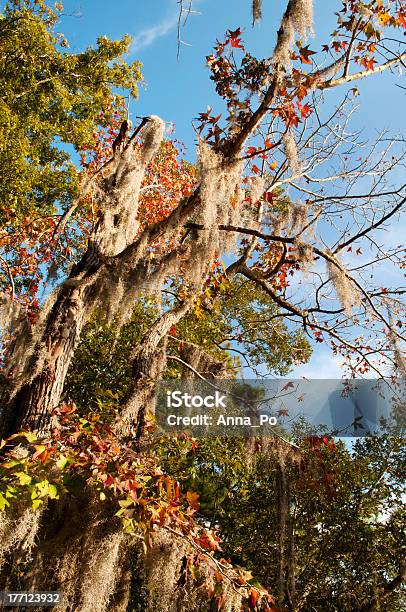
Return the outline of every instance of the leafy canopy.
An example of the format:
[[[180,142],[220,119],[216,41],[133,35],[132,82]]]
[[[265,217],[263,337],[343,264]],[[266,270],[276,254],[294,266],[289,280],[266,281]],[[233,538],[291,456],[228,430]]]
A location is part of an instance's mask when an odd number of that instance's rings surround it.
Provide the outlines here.
[[[78,193],[79,173],[71,153],[73,148],[78,152],[85,147],[96,146],[98,125],[110,125],[114,111],[114,102],[121,99],[117,92],[125,89],[133,96],[137,96],[137,83],[142,79],[138,61],[128,64],[122,59],[130,44],[130,36],[124,36],[121,40],[113,41],[104,36],[99,37],[96,46],[77,53],[70,52],[68,40],[56,30],[61,5],[55,11],[40,0],[24,1],[10,0],[0,15],[0,213],[2,257],[8,264],[8,274],[13,276],[18,289],[28,283],[26,276],[44,256],[55,221],[49,218],[61,208],[66,209]],[[3,260],[1,273],[7,285],[5,264]],[[37,257],[31,257],[34,250]]]
[[[377,596],[382,610],[404,611],[405,595],[401,580],[406,542],[404,498],[405,449],[403,440],[395,437],[361,438],[351,448],[342,442],[314,436],[297,441],[301,448],[300,463],[286,461],[283,469],[288,487],[288,519],[281,534],[281,512],[278,476],[281,460],[272,440],[255,440],[255,453],[249,455],[247,441],[240,439],[195,439],[192,451],[186,452],[184,440],[163,440],[159,452],[162,467],[167,474],[176,474],[184,489],[197,492],[199,501],[198,517],[204,524],[216,527],[223,543],[223,551],[235,567],[242,566],[273,594],[278,590],[278,571],[277,560],[283,545],[285,554],[284,589],[289,590],[289,569],[294,577],[297,610],[327,610],[345,612],[370,609],[370,603]]]

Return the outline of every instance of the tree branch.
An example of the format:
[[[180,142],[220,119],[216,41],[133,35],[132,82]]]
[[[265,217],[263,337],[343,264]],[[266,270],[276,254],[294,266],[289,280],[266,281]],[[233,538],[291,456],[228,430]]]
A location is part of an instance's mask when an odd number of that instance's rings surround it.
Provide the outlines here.
[[[381,73],[390,68],[394,66],[399,62],[402,62],[406,57],[406,51],[394,59],[388,61],[383,64],[372,69],[367,70],[358,72],[351,75],[344,75],[337,79],[332,79],[319,84],[316,86],[320,89],[328,89],[358,80],[359,80],[372,75]]]
[[[375,229],[381,225],[395,214],[403,205],[406,201],[406,196],[390,211],[376,222],[364,230],[353,236],[343,243],[339,244],[334,251],[334,254],[338,252],[349,245],[356,240],[366,235],[371,231]]]

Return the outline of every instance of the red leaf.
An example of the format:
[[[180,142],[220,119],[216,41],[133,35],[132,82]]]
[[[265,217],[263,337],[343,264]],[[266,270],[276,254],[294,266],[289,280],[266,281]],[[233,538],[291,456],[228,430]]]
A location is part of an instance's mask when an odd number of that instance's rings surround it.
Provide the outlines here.
[[[275,195],[274,193],[270,192],[266,192],[263,197],[263,199],[267,202],[271,204],[273,204],[274,201],[276,196]]]
[[[241,43],[241,37],[240,39],[241,34],[241,30],[239,27],[237,30],[233,31],[228,31],[230,45],[234,48],[238,48],[243,50],[245,51],[244,47]]]
[[[106,488],[115,482],[113,477],[109,474],[104,478],[103,483]]]
[[[311,115],[313,111],[309,105],[307,103],[301,107],[300,110],[302,117],[307,118]]]
[[[300,59],[302,63],[307,64],[312,64],[312,60],[309,59],[311,56],[316,54],[316,52],[312,51],[309,49],[309,45],[305,47],[302,47],[299,52],[300,54]]]

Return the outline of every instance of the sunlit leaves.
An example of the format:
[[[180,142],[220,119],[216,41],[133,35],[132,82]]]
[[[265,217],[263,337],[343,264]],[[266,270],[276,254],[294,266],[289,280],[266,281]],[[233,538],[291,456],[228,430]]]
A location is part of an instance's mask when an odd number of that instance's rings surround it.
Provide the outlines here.
[[[0,266],[0,290],[6,287],[10,292],[13,281],[16,295],[34,311],[38,308],[37,295],[45,268],[56,274],[59,269],[64,270],[80,249],[81,219],[77,218],[68,236],[60,236],[58,241],[54,240],[54,232],[60,211],[67,209],[78,192],[79,173],[67,151],[67,146],[75,147],[78,152],[89,141],[96,146],[93,136],[98,123],[109,124],[114,111],[112,104],[117,94],[116,88],[126,88],[136,95],[138,82],[141,77],[139,63],[126,64],[119,58],[129,48],[130,40],[126,36],[120,41],[111,41],[105,37],[99,38],[96,46],[81,53],[66,52],[67,42],[54,30],[58,20],[58,14],[42,2],[9,2],[1,15],[0,42],[0,80],[1,84],[0,105],[0,139],[2,144],[0,155],[0,252],[2,259]]]
[[[95,491],[101,503],[105,503],[106,513],[113,511],[112,521],[116,517],[121,520],[124,532],[130,535],[142,536],[144,548],[151,547],[156,528],[168,528],[180,538],[184,538],[196,554],[190,557],[191,577],[195,572],[195,568],[203,563],[207,577],[206,589],[221,597],[222,589],[216,587],[226,578],[241,589],[243,600],[254,593],[259,603],[271,601],[267,592],[260,587],[251,586],[248,593],[242,575],[224,559],[217,559],[213,554],[221,550],[220,539],[215,529],[204,528],[194,518],[200,507],[198,493],[191,490],[183,490],[179,481],[164,473],[156,456],[142,455],[119,443],[111,423],[117,417],[117,413],[106,407],[99,411],[92,411],[86,419],[80,416],[75,405],[64,403],[56,410],[54,416],[58,421],[58,425],[49,436],[38,444],[36,440],[29,441],[23,432],[6,441],[8,445],[20,439],[20,446],[9,449],[0,465],[0,511],[6,510],[14,504],[27,503],[34,511],[50,501],[68,495],[76,495],[85,489]],[[185,440],[184,444],[186,453],[194,453],[197,448],[196,441]]]

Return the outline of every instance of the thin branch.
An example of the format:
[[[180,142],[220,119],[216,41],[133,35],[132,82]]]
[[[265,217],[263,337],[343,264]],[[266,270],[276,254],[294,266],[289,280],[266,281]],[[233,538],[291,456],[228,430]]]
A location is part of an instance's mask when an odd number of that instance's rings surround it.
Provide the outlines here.
[[[345,75],[337,79],[332,79],[319,84],[316,86],[320,89],[327,89],[342,85],[342,84],[349,83],[354,81],[359,80],[372,75],[381,73],[406,59],[406,52],[405,52],[393,59],[388,61],[383,64],[372,69],[367,70],[358,72],[351,75]]]
[[[208,380],[189,364],[177,356],[169,354],[167,354],[167,359],[170,360],[176,361],[178,362],[188,369],[193,373],[199,378],[215,388],[216,388],[214,384],[213,386]],[[173,336],[169,336],[170,339]]]
[[[356,38],[356,36],[358,28],[362,22],[362,16],[355,25],[353,29],[353,30],[350,43],[348,48],[345,65],[343,77],[347,77],[349,72],[351,57],[353,48]]]
[[[346,247],[359,238],[366,235],[371,231],[375,229],[381,225],[387,220],[395,214],[403,205],[406,201],[406,196],[390,211],[376,222],[368,227],[364,230],[353,236],[343,243],[339,244],[335,249],[334,254]]]

